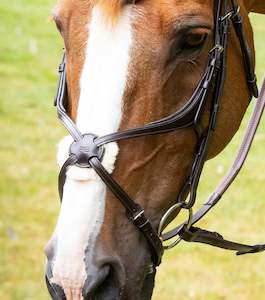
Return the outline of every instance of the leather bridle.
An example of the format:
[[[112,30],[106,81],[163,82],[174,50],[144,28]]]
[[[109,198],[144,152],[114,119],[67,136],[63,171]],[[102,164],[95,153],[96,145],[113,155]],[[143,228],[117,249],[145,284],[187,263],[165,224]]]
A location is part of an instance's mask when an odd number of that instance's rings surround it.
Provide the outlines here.
[[[206,70],[192,96],[180,110],[165,118],[148,124],[142,127],[117,132],[98,137],[90,133],[82,134],[67,113],[66,55],[64,54],[59,70],[60,75],[58,89],[55,101],[59,118],[74,140],[69,150],[69,157],[61,169],[59,176],[59,190],[61,201],[68,167],[74,165],[85,168],[93,168],[109,189],[121,203],[125,207],[127,216],[145,237],[150,247],[154,268],[160,264],[164,250],[173,247],[181,240],[204,243],[214,246],[237,251],[237,254],[254,253],[265,250],[265,245],[257,245],[251,246],[228,241],[218,234],[192,226],[197,222],[216,205],[224,193],[234,180],[246,159],[265,106],[265,83],[262,89],[238,156],[231,170],[200,210],[193,216],[192,209],[196,200],[197,189],[207,154],[211,138],[214,132],[222,98],[224,83],[226,76],[228,33],[230,24],[232,23],[241,46],[247,81],[251,95],[258,98],[258,91],[251,52],[245,36],[239,7],[234,0],[217,0],[215,6],[215,25],[214,44],[209,54]],[[179,195],[176,200],[176,204],[165,214],[161,221],[158,231],[152,225],[140,205],[127,194],[102,165],[102,159],[104,155],[104,145],[113,142],[150,135],[162,134],[174,131],[181,128],[194,128],[198,137],[197,150],[191,171]],[[163,231],[170,221],[173,213],[181,208],[189,211],[189,220],[163,235]],[[201,126],[201,118],[210,95],[212,97],[209,122],[206,130]],[[175,238],[179,238],[168,246],[163,246],[163,242]]]

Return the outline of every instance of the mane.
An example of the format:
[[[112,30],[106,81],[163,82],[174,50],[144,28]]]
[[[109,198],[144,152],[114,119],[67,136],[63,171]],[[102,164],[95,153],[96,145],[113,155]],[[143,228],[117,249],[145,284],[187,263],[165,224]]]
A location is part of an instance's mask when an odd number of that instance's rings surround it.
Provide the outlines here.
[[[107,20],[113,23],[115,22],[120,14],[122,7],[125,5],[126,1],[122,0],[92,0],[92,1],[94,5],[98,5],[102,7],[105,17],[106,15]]]

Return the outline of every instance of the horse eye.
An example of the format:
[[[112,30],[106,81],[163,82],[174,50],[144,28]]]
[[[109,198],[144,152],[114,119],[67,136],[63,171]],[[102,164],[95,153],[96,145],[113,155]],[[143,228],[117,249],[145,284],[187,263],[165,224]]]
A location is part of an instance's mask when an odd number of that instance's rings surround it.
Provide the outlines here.
[[[123,4],[136,4],[142,0],[123,0]]]
[[[201,33],[197,32],[195,33],[191,33],[187,34],[184,40],[183,44],[183,48],[197,48],[202,46],[205,42],[207,38],[208,34],[206,33]]]
[[[202,25],[201,27],[194,27],[192,28],[187,26],[182,29],[178,29],[174,30],[171,37],[169,41],[169,50],[166,62],[167,65],[173,62],[178,58],[178,60],[194,59],[200,54],[203,47],[208,38],[211,34],[211,27],[206,25]]]

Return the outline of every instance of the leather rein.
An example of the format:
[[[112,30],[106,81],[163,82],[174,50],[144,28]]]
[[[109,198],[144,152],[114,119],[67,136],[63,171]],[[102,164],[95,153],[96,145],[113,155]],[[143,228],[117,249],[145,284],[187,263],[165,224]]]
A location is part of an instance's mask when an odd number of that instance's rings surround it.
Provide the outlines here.
[[[265,79],[259,98],[251,51],[245,37],[242,19],[240,15],[240,7],[236,5],[235,0],[216,0],[215,30],[214,45],[209,54],[207,66],[204,74],[192,96],[180,110],[165,118],[148,124],[142,127],[117,132],[99,137],[90,133],[82,134],[67,113],[66,55],[65,54],[59,68],[59,82],[55,102],[59,118],[74,140],[69,150],[69,157],[61,169],[58,182],[60,198],[63,199],[63,190],[68,167],[74,165],[84,168],[93,168],[109,189],[126,209],[126,214],[130,220],[144,236],[150,246],[151,256],[154,268],[160,264],[164,250],[174,247],[182,240],[202,243],[226,249],[237,251],[237,255],[260,252],[265,250],[265,245],[247,245],[225,240],[220,234],[194,227],[196,223],[210,211],[220,200],[225,192],[230,186],[238,174],[244,163],[248,154],[265,107]],[[191,171],[179,195],[176,200],[176,204],[169,209],[161,220],[158,230],[153,227],[141,206],[133,200],[104,167],[101,162],[104,155],[104,145],[122,140],[171,132],[181,128],[194,128],[198,137],[197,150]],[[193,209],[196,199],[198,186],[205,161],[211,138],[214,132],[222,98],[224,83],[226,76],[228,33],[231,22],[233,24],[236,34],[240,43],[247,81],[251,95],[258,99],[239,152],[231,169],[203,206],[193,215]],[[189,217],[187,221],[167,233],[162,232],[169,223],[174,212],[181,209],[189,210]],[[206,129],[201,127],[201,119],[209,95],[213,95],[211,102],[210,120]],[[163,242],[174,239],[170,245],[164,246]]]

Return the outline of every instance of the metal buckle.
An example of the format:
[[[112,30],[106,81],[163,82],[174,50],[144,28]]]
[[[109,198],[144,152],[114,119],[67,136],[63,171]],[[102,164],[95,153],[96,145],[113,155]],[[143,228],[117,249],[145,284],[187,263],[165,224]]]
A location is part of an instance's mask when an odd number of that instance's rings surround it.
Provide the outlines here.
[[[240,6],[237,6],[236,9],[233,9],[230,11],[225,15],[221,17],[220,18],[220,22],[224,22],[225,20],[230,19],[228,20],[232,19],[240,13]]]
[[[144,214],[144,210],[141,210],[137,215],[133,217],[133,221],[137,221],[137,219],[138,219]]]
[[[63,62],[59,65],[58,70],[58,72],[61,73],[65,71],[65,62]]]
[[[160,222],[158,230],[158,235],[160,238],[162,243],[164,242],[163,239],[163,231],[165,226],[166,228],[168,218],[178,209],[183,209],[183,202],[180,202],[174,205],[165,213]],[[182,240],[183,239],[179,236],[177,239],[168,245],[163,245],[163,248],[166,250],[172,249],[173,248],[179,244]],[[186,225],[188,230],[190,229],[192,225],[193,214],[193,210],[194,209],[190,208],[188,209],[187,209],[189,213],[188,219]]]
[[[216,49],[220,54],[224,51],[224,47],[221,45],[220,44],[216,44],[210,51],[210,53],[214,52]]]
[[[231,18],[232,18],[233,21],[233,18],[239,15],[240,13],[241,8],[238,4],[236,8],[233,12],[233,14]]]
[[[147,226],[149,226],[147,225],[151,223],[149,221],[145,214],[145,211],[143,209],[139,209],[141,210],[135,213],[137,214],[132,216],[132,220],[135,226],[139,228],[141,230],[142,230]]]
[[[234,11],[233,10],[229,12],[225,15],[221,17],[220,17],[219,21],[220,19],[220,22],[223,22],[228,19],[231,19],[234,14]]]

